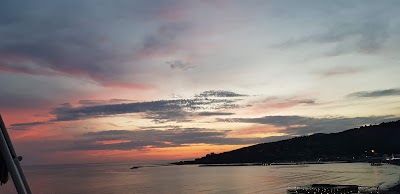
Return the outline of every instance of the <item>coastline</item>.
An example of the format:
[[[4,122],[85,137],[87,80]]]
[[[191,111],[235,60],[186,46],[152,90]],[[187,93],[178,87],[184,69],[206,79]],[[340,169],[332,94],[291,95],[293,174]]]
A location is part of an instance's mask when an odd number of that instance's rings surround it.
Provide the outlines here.
[[[400,176],[399,179],[397,182],[397,183],[390,187],[384,190],[383,189],[381,193],[384,194],[396,194],[400,193]],[[388,164],[400,166],[400,163],[398,162],[393,162]]]
[[[199,167],[222,167],[227,166],[227,167],[248,166],[259,166],[280,165],[297,165],[318,164],[322,164],[343,163],[353,163],[355,162],[343,161],[332,161],[328,162],[302,162],[294,163],[296,162],[282,163],[242,163],[222,164],[197,164]],[[380,193],[385,194],[399,194],[400,192],[400,176],[396,183],[391,186],[387,188],[383,189],[380,190]],[[189,164],[191,163],[186,163],[181,161],[181,162],[170,163],[176,165],[196,165],[196,164],[196,163]],[[393,165],[400,166],[400,161],[394,161],[386,163],[388,165]]]
[[[399,181],[396,183],[397,184],[391,187],[386,190],[382,190],[382,192],[380,193],[385,194],[396,194],[400,193],[400,181]]]
[[[382,190],[381,191],[382,194],[396,194],[400,193],[400,178],[394,185],[386,189]]]

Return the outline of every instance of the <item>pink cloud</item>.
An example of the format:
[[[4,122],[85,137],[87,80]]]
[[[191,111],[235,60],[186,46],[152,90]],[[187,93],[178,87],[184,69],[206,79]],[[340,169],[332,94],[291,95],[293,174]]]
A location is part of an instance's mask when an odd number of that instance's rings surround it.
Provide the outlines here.
[[[315,100],[307,98],[298,97],[284,98],[271,97],[265,99],[254,102],[253,106],[255,110],[264,112],[266,111],[270,111],[286,109],[297,106],[303,105],[314,105],[316,104]]]
[[[149,85],[145,85],[132,83],[114,82],[105,82],[100,84],[105,87],[116,88],[124,89],[135,90],[147,90],[154,89],[154,87]]]

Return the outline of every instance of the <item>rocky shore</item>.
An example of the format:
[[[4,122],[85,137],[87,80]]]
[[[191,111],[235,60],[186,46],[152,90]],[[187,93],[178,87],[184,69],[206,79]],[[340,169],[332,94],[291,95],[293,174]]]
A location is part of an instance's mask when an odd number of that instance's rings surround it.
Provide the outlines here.
[[[382,191],[383,194],[399,194],[400,192],[400,183],[398,183],[398,184],[392,187],[385,191]]]
[[[400,180],[396,183],[397,184],[391,187],[386,190],[384,190],[380,193],[385,194],[399,194],[400,192]]]
[[[387,194],[399,194],[400,192],[400,178],[397,183],[395,183],[397,184],[391,187],[386,190],[384,190],[380,193]],[[400,166],[400,162],[399,161],[393,162],[395,161],[391,162],[392,165],[396,165]]]

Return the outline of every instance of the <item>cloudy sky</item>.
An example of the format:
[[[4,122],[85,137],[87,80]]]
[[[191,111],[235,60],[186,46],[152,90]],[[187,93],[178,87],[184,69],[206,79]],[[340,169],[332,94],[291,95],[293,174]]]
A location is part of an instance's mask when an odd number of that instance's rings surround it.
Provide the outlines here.
[[[51,0],[27,1],[2,0],[0,6],[0,110],[19,154],[25,156],[24,164],[70,163],[125,161],[176,160],[197,158],[211,152],[221,152],[253,144],[274,141],[300,135],[335,132],[362,125],[399,119],[400,115],[400,1],[364,1],[266,1],[262,0],[242,1],[209,0],[189,1],[129,1],[87,0],[55,1]]]

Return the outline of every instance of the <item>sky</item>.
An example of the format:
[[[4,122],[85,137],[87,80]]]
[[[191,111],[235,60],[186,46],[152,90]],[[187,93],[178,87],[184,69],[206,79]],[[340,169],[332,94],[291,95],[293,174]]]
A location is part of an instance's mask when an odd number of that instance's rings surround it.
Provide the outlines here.
[[[46,0],[28,1],[1,0],[0,8],[0,111],[18,154],[24,156],[23,164],[43,164],[109,162],[172,161],[198,158],[212,152],[219,153],[258,143],[270,142],[315,133],[333,133],[360,126],[400,119],[400,2],[396,0],[375,1],[371,0],[337,1],[254,0],[248,1],[210,0],[186,1],[182,0],[142,1],[75,0],[63,1]]]

